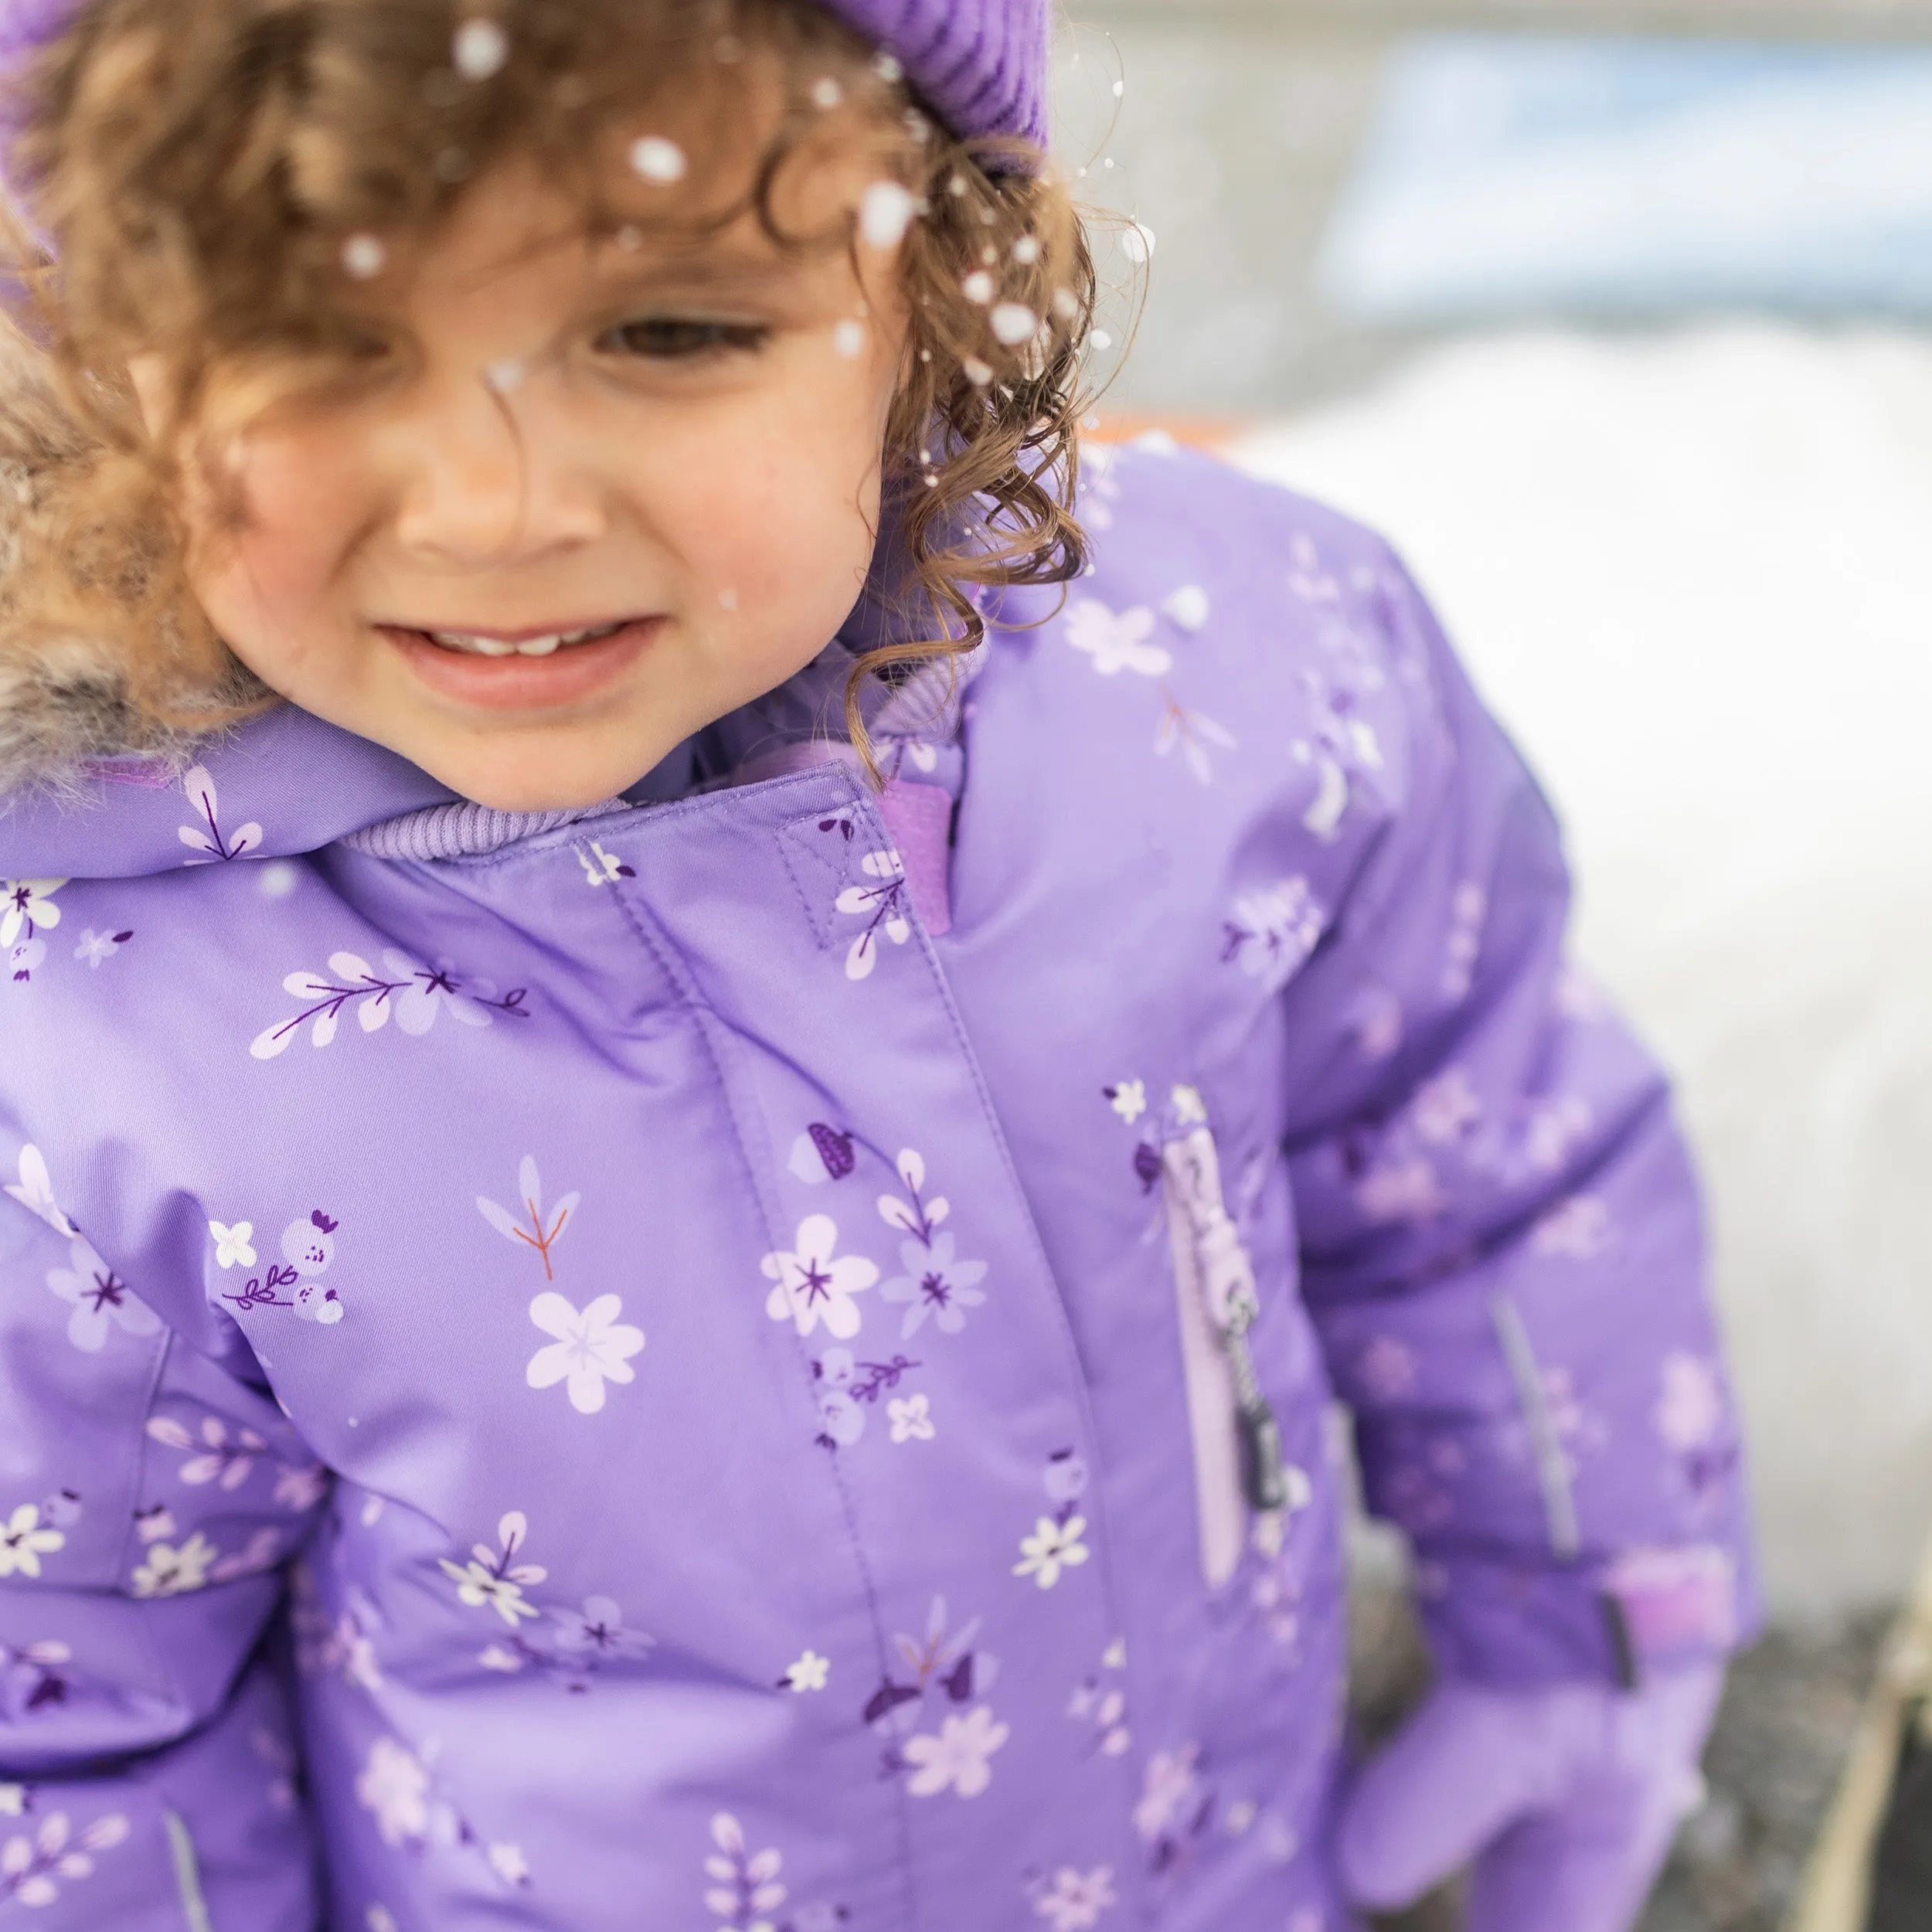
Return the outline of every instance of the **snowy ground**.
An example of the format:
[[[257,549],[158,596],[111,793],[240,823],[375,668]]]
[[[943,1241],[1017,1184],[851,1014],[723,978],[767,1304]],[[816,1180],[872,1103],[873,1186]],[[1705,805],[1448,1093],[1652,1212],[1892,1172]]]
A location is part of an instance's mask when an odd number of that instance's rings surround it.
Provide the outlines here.
[[[1442,348],[1367,395],[1263,430],[1240,451],[1250,466],[1370,519],[1403,546],[1565,815],[1582,883],[1580,949],[1674,1066],[1709,1179],[1730,1337],[1751,1443],[1772,1606],[1784,1619],[1824,1619],[1897,1597],[1932,1520],[1932,342],[1887,332],[1815,334],[1764,323],[1620,339],[1537,332]]]

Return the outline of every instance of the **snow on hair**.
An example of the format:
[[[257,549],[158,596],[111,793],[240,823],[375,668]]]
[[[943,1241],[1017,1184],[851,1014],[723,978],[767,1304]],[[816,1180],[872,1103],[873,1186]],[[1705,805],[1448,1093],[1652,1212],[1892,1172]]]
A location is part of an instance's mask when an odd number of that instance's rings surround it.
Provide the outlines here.
[[[509,154],[532,158],[580,196],[591,230],[616,233],[631,218],[606,202],[599,163],[658,90],[717,89],[719,127],[740,103],[747,49],[774,56],[783,100],[746,201],[775,243],[797,248],[879,247],[894,227],[910,332],[886,443],[886,501],[900,580],[871,587],[903,614],[894,642],[857,659],[846,695],[847,726],[869,765],[858,696],[869,672],[968,651],[982,634],[974,587],[1068,581],[1083,567],[1085,541],[1073,515],[1084,347],[1095,283],[1084,230],[1063,185],[1019,142],[956,141],[910,96],[896,68],[807,0],[504,0],[484,12],[501,37],[459,31],[479,10],[362,0],[89,0],[21,72],[0,121],[19,127],[5,162],[18,196],[0,285],[0,791],[70,779],[83,760],[134,750],[165,755],[274,702],[216,638],[189,588],[179,503],[186,466],[219,496],[219,447],[243,421],[281,396],[323,391],[368,343],[366,286],[397,253],[434,234],[471,182]],[[829,235],[786,233],[774,198],[787,167],[833,141],[870,143],[879,186]],[[138,350],[168,371],[175,417],[168,434],[148,434],[125,371]],[[654,149],[633,165],[666,190],[685,172]]]

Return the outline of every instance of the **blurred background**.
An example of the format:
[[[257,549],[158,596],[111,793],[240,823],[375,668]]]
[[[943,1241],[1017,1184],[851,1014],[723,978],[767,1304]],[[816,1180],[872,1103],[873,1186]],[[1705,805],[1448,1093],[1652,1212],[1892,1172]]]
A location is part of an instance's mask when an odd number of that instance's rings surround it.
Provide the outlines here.
[[[1058,56],[1062,153],[1093,204],[1138,223],[1103,239],[1103,269],[1118,285],[1105,362],[1135,333],[1131,284],[1151,247],[1136,338],[1102,406],[1109,434],[1156,424],[1376,522],[1403,547],[1565,817],[1580,879],[1579,950],[1672,1064],[1710,1182],[1722,1300],[1749,1431],[1775,1636],[1740,1674],[1710,1764],[1713,1795],[1690,1826],[1649,1930],[1781,1925],[1851,1732],[1886,1611],[1904,1596],[1932,1525],[1932,0],[1075,0]]]

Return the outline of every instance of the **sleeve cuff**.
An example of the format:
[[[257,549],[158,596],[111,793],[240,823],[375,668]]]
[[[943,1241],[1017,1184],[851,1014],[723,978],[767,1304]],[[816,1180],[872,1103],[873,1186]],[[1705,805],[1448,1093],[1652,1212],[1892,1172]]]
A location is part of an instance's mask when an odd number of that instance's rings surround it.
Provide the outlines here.
[[[1417,1570],[1418,1607],[1440,1668],[1456,1675],[1506,1688],[1528,1689],[1585,1679],[1633,1689],[1653,1675],[1728,1655],[1755,1633],[1759,1619],[1753,1592],[1731,1550],[1716,1544],[1631,1549],[1603,1563],[1555,1570],[1468,1559],[1422,1560]]]

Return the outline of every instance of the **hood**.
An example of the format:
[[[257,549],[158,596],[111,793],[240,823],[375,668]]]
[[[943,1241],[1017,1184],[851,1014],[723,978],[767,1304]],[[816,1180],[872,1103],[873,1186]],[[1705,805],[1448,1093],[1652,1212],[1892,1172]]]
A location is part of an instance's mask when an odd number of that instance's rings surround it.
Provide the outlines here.
[[[92,760],[80,781],[60,791],[28,791],[0,803],[0,879],[128,879],[199,864],[297,856],[347,838],[390,856],[413,855],[408,842],[361,840],[371,829],[434,808],[461,808],[469,837],[493,845],[610,808],[519,815],[474,806],[401,756],[287,704],[173,756],[136,753]],[[854,652],[877,641],[876,615],[862,605],[838,638],[794,678],[682,744],[615,803],[651,804],[716,786],[750,782],[824,760],[857,760],[843,733],[843,692]],[[909,740],[949,744],[957,732],[960,692],[984,660],[984,645],[952,665],[934,664],[892,683],[871,678],[861,691],[861,711],[876,743]],[[0,733],[10,726],[0,701]]]

